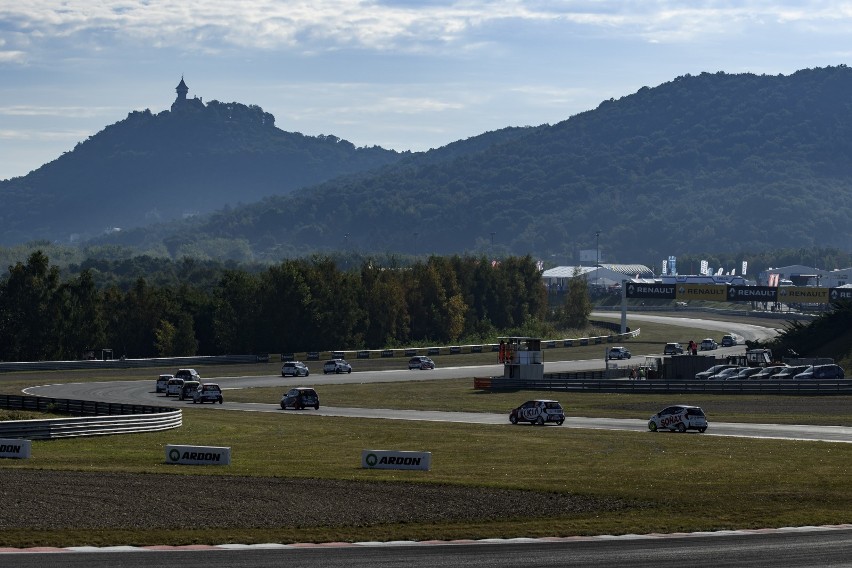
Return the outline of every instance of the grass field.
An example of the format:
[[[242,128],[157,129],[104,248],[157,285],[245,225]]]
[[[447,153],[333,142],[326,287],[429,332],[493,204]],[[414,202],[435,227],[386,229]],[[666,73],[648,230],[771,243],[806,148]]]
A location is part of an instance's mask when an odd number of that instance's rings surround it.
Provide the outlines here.
[[[669,532],[851,523],[852,513],[852,444],[727,438],[695,434],[642,433],[586,430],[562,427],[494,426],[320,417],[306,412],[256,413],[185,408],[184,426],[177,430],[94,439],[35,441],[32,460],[0,460],[0,495],[4,472],[20,469],[98,472],[117,471],[137,474],[196,475],[330,479],[522,489],[545,493],[584,496],[620,503],[618,508],[567,513],[559,510],[521,511],[514,517],[493,521],[401,523],[316,527],[284,526],[274,529],[159,531],[119,531],[42,533],[17,529],[0,532],[0,543],[9,546],[58,543],[139,544],[214,542],[266,542],[437,539]],[[746,397],[701,395],[684,401],[658,395],[587,395],[559,396],[569,415],[645,418],[666,404],[683,401],[703,406],[712,420],[852,425],[849,397]],[[553,393],[485,393],[473,390],[471,380],[426,381],[421,383],[357,384],[357,372],[349,384],[322,387],[322,405],[410,408],[503,412],[530,398]],[[433,470],[427,472],[367,470],[359,468],[363,448],[432,451]],[[181,467],[164,464],[165,444],[224,445],[232,447],[233,463],[227,467]],[[152,378],[160,371],[150,369],[86,374],[0,376],[1,392],[18,394],[22,386],[47,382]],[[663,342],[703,336],[701,330],[643,328],[641,340],[628,343],[635,353],[660,353]],[[203,376],[276,374],[279,363],[200,369]],[[226,390],[226,399],[277,402],[282,389]],[[595,358],[601,347],[545,351],[545,360]],[[444,356],[460,363],[493,362],[494,354]],[[357,361],[358,368],[380,368],[401,363],[397,360]]]

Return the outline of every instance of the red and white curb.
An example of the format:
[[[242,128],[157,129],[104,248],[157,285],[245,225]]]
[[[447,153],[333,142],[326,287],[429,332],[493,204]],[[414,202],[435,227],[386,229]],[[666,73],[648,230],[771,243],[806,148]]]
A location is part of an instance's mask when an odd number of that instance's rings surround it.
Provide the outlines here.
[[[469,545],[549,543],[584,542],[622,540],[647,540],[681,538],[714,537],[736,535],[759,535],[777,533],[821,532],[838,530],[852,530],[852,524],[757,529],[712,531],[687,533],[662,533],[588,536],[501,539],[497,538],[470,540],[389,541],[307,543],[279,544],[274,543],[252,544],[189,545],[119,546],[95,547],[84,546],[74,547],[42,547],[20,548],[0,547],[0,554],[32,553],[105,552],[183,551],[289,549],[380,547],[446,546]]]

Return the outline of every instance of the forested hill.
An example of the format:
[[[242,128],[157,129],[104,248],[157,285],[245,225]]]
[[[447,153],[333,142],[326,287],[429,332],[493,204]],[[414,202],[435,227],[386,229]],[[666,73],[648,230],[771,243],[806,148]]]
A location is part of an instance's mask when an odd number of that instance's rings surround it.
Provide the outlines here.
[[[668,254],[823,246],[849,247],[852,206],[852,69],[844,66],[800,71],[790,76],[733,75],[721,73],[681,77],[654,88],[645,88],[554,125],[527,129],[475,153],[464,152],[440,161],[418,154],[376,174],[336,181],[217,214],[184,239],[231,238],[247,240],[256,253],[301,254],[321,249],[439,253],[467,251],[526,254],[567,262],[577,249],[596,247],[595,231],[599,231],[602,256],[608,261],[640,262],[655,265]]]
[[[130,113],[127,118],[104,129],[53,161],[24,176],[0,182],[0,244],[12,244],[41,238],[66,242],[75,234],[82,240],[114,227],[123,229],[158,222],[179,220],[191,215],[211,212],[229,204],[250,203],[270,195],[279,195],[338,176],[380,167],[397,161],[405,155],[377,147],[357,148],[351,143],[333,136],[312,137],[277,129],[274,117],[259,107],[213,101],[204,105],[197,99],[175,111],[164,111],[155,115],[148,110]]]

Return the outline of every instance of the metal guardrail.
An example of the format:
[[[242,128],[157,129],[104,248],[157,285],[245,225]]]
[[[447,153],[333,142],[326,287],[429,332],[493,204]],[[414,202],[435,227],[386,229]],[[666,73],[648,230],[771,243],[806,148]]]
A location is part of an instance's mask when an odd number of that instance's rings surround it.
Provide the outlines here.
[[[84,415],[80,417],[6,421],[0,421],[0,438],[47,439],[160,431],[180,427],[182,423],[182,410],[173,408],[145,405],[138,405],[15,395],[0,395],[0,407],[13,410],[50,411]]]
[[[694,393],[698,392],[710,394],[770,394],[803,396],[852,395],[852,379],[827,381],[809,380],[796,381],[790,380],[744,381],[668,381],[609,379],[604,378],[605,371],[582,373],[546,374],[542,381],[524,381],[494,377],[487,379],[475,379],[474,387],[491,390],[541,390],[571,392],[638,393],[652,394],[657,393]],[[583,377],[576,377],[581,374],[585,375],[596,374],[599,376]],[[575,378],[566,378],[571,374]]]

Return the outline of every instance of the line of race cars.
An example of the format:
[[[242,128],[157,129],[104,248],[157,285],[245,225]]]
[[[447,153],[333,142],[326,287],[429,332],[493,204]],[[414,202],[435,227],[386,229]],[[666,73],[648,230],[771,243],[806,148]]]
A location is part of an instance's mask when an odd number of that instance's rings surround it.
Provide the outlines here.
[[[222,390],[217,383],[203,383],[200,376],[195,369],[187,369],[179,369],[174,375],[168,374],[162,374],[157,378],[155,390],[156,393],[165,393],[165,397],[177,396],[179,400],[191,399],[194,404],[209,402],[223,404]]]
[[[647,428],[652,432],[663,430],[682,432],[689,430],[696,430],[701,433],[705,432],[708,427],[708,421],[702,408],[690,405],[676,405],[667,407],[650,417]],[[509,420],[513,425],[523,421],[540,427],[550,422],[561,426],[565,420],[564,409],[558,401],[546,399],[528,400],[510,412]]]

